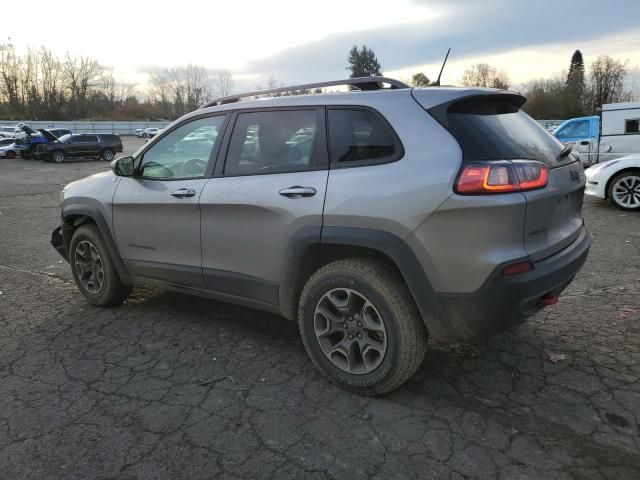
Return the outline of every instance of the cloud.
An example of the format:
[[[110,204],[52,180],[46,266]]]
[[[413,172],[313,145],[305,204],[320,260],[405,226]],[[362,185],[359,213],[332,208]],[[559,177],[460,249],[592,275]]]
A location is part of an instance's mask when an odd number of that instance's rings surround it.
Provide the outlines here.
[[[243,72],[266,77],[272,75],[288,84],[349,76],[345,69],[347,52],[352,45],[364,43],[375,51],[385,71],[398,70],[414,65],[421,65],[441,61],[448,47],[452,47],[452,56],[458,59],[486,54],[495,54],[532,46],[572,42],[579,49],[580,43],[609,35],[637,29],[640,16],[640,2],[636,0],[620,0],[609,2],[586,0],[579,2],[567,0],[510,1],[506,0],[464,0],[455,2],[440,0],[416,0],[417,4],[432,8],[442,14],[436,18],[424,21],[354,32],[332,34],[321,40],[286,49],[268,57],[249,62]]]

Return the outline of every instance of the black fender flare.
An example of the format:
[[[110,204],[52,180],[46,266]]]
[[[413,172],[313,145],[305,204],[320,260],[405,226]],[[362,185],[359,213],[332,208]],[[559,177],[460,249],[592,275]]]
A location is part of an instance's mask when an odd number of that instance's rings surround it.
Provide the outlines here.
[[[82,203],[75,203],[63,206],[61,213],[62,221],[62,233],[64,245],[67,251],[69,251],[69,247],[74,229],[87,221],[70,221],[70,219],[79,218],[84,218],[89,219],[95,223],[108,250],[112,261],[119,275],[123,281],[129,274],[121,258],[111,231],[100,209],[93,203],[98,203],[95,199],[85,198]]]
[[[395,264],[405,281],[423,319],[428,329],[439,330],[440,320],[443,314],[429,278],[419,262],[415,254],[406,242],[398,236],[382,230],[352,227],[331,226],[319,227],[305,227],[294,234],[287,249],[289,261],[283,273],[280,285],[279,299],[281,306],[290,310],[294,304],[293,289],[296,279],[296,273],[299,269],[306,252],[314,244],[327,244],[362,247],[377,251],[385,255]],[[434,336],[438,337],[440,332],[434,331]]]

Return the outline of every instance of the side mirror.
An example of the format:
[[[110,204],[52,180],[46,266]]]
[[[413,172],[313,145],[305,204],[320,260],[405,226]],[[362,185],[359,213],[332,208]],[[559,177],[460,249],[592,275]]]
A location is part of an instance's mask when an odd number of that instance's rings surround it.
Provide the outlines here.
[[[134,172],[134,158],[130,156],[124,156],[126,157],[121,157],[114,160],[110,163],[111,168],[114,173],[118,176],[129,177],[133,176]]]

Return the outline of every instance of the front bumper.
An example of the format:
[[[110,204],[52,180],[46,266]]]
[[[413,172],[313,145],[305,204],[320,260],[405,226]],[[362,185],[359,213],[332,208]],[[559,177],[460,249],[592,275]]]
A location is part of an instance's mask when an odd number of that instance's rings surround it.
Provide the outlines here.
[[[469,340],[482,337],[505,330],[522,323],[529,317],[544,307],[542,297],[559,295],[571,282],[586,260],[590,246],[591,238],[584,225],[579,237],[570,245],[561,251],[547,258],[534,263],[534,270],[511,277],[501,277],[499,267],[478,291],[468,294],[436,294],[441,316],[434,322],[432,335],[437,341],[452,342]]]
[[[54,248],[62,257],[65,261],[69,262],[67,247],[68,243],[65,242],[64,235],[62,227],[57,227],[52,233],[50,242]]]

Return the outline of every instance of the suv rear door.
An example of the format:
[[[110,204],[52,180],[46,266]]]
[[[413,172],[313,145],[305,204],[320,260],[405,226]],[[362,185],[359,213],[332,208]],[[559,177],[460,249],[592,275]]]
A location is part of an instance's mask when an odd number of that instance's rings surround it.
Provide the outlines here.
[[[68,156],[81,157],[95,155],[97,150],[99,152],[99,139],[97,135],[85,134],[71,136],[70,143],[66,149]]]
[[[226,123],[227,116],[223,114],[190,119],[166,132],[136,158],[137,175],[130,177],[121,177],[113,199],[113,221],[115,238],[121,257],[130,273],[137,276],[167,281],[175,284],[197,287],[204,287],[201,268],[200,213],[198,201],[203,188],[211,174]],[[189,140],[196,135],[200,140],[196,146]]]
[[[308,239],[319,242],[328,171],[324,127],[324,110],[320,108],[288,108],[279,109],[246,110],[235,113],[232,118],[233,130],[228,136],[225,162],[217,162],[215,176],[206,183],[201,196],[203,273],[208,288],[219,293],[252,299],[275,305],[279,305],[279,283],[284,269],[289,263],[294,241]]]

